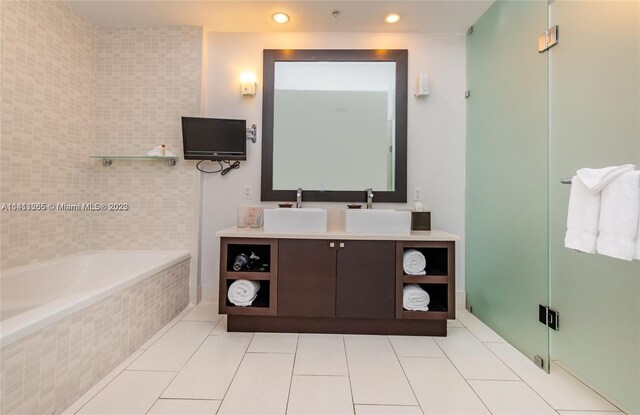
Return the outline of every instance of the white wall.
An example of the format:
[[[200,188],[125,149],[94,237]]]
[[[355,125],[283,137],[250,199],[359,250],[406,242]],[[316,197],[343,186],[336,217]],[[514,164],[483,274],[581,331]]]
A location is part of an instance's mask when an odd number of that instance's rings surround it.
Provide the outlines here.
[[[409,92],[408,105],[408,200],[412,199],[413,187],[422,186],[424,205],[432,211],[432,227],[464,236],[464,223],[465,109],[465,38],[463,34],[335,33],[212,33],[207,36],[205,116],[214,117],[242,118],[257,125],[260,132],[262,124],[262,50],[287,48],[308,49],[370,49],[389,48],[409,50],[409,91],[413,91],[413,82],[419,72],[431,72],[431,96],[417,100]],[[241,168],[223,176],[210,174],[203,177],[202,212],[202,262],[201,277],[204,300],[217,300],[219,240],[215,235],[216,231],[235,224],[237,208],[242,205],[274,206],[273,202],[260,202],[261,133],[256,144],[248,143],[247,162],[243,162]],[[238,75],[244,71],[255,71],[258,81],[258,91],[255,97],[241,97]],[[457,246],[457,290],[464,290],[464,238]],[[243,198],[243,185],[251,185],[254,197],[250,201]],[[305,206],[342,207],[344,203],[304,203]],[[385,207],[407,207],[401,204],[385,204]]]

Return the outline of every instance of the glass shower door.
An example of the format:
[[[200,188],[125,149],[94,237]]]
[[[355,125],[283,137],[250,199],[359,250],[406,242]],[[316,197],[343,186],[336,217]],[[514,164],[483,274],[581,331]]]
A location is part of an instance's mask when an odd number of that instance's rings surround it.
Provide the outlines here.
[[[548,329],[538,322],[538,304],[548,304],[548,74],[548,54],[538,54],[537,38],[547,27],[547,3],[543,1],[496,1],[473,27],[473,31],[467,38],[467,83],[470,95],[467,101],[466,234],[466,282],[467,304],[472,307],[472,312],[531,359],[538,354],[548,366]]]
[[[573,176],[576,170],[583,167],[595,168],[630,163],[640,166],[640,2],[596,1],[587,2],[555,1],[550,4],[550,23],[559,25],[560,41],[550,52],[550,294],[551,306],[560,312],[560,331],[551,331],[551,358],[633,414],[640,414],[640,261],[624,261],[603,256],[579,253],[563,248],[570,186],[561,184],[559,179]]]

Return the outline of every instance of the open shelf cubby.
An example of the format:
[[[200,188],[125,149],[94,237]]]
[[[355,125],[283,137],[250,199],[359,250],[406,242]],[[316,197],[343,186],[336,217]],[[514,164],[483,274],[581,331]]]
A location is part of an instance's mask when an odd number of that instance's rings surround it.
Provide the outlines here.
[[[260,314],[268,314],[270,306],[270,281],[260,281],[260,288],[255,299],[250,306],[237,306],[230,302],[227,295],[226,300],[226,310],[228,314],[249,314],[253,315]],[[230,286],[236,280],[227,279],[227,293]]]
[[[403,252],[412,249],[414,249],[420,252],[425,256],[426,264],[426,276],[448,276],[448,249],[445,247],[405,247]],[[414,277],[408,275],[405,273],[408,277]]]
[[[234,274],[233,278],[239,279],[242,277],[236,277],[235,274],[246,274],[269,273],[271,268],[271,246],[262,244],[230,244],[227,246],[226,265],[226,272]],[[258,256],[260,260],[255,260],[250,267],[245,266],[239,271],[235,271],[233,267],[236,257],[240,254],[245,254],[248,258],[252,253]],[[247,279],[256,279],[258,278],[253,278],[249,275]],[[261,279],[269,279],[267,277]]]
[[[396,318],[411,319],[422,319],[443,320],[455,318],[455,243],[450,241],[398,241],[396,245],[397,260],[396,271]],[[414,283],[420,285],[430,296],[429,311],[408,311],[403,308],[403,286]],[[409,275],[404,272],[402,261],[404,253],[410,249],[414,249],[420,252],[425,256],[426,264],[426,275]]]
[[[429,294],[430,302],[428,306],[429,310],[427,311],[411,311],[403,308],[403,318],[422,318],[426,319],[433,318],[446,318],[448,311],[448,288],[447,284],[418,284]]]
[[[220,314],[251,315],[276,315],[277,293],[277,272],[278,244],[276,239],[245,238],[223,238],[221,242],[219,310]],[[260,282],[261,287],[252,305],[244,307],[234,305],[228,301],[227,294],[229,286],[235,281],[240,279],[249,280],[256,280]],[[252,252],[261,258],[250,268],[243,267],[239,272],[232,269],[236,256],[243,253],[249,257]]]

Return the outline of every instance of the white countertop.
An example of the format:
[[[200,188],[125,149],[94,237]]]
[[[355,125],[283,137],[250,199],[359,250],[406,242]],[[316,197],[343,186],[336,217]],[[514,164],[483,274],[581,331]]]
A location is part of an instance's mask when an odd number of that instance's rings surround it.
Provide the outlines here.
[[[364,234],[346,233],[344,229],[336,228],[328,229],[326,233],[279,232],[265,232],[263,228],[249,228],[251,227],[240,228],[234,226],[215,232],[218,237],[246,238],[263,238],[286,239],[329,239],[352,240],[385,240],[418,241],[455,241],[460,240],[460,236],[439,230],[423,231],[412,231],[410,235],[374,234]]]

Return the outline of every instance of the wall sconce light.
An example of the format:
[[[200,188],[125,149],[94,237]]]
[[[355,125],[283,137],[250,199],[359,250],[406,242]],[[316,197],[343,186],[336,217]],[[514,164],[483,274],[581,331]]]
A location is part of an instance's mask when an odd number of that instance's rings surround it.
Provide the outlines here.
[[[255,96],[256,92],[256,75],[252,72],[247,71],[240,74],[240,79],[242,95],[245,96]]]

